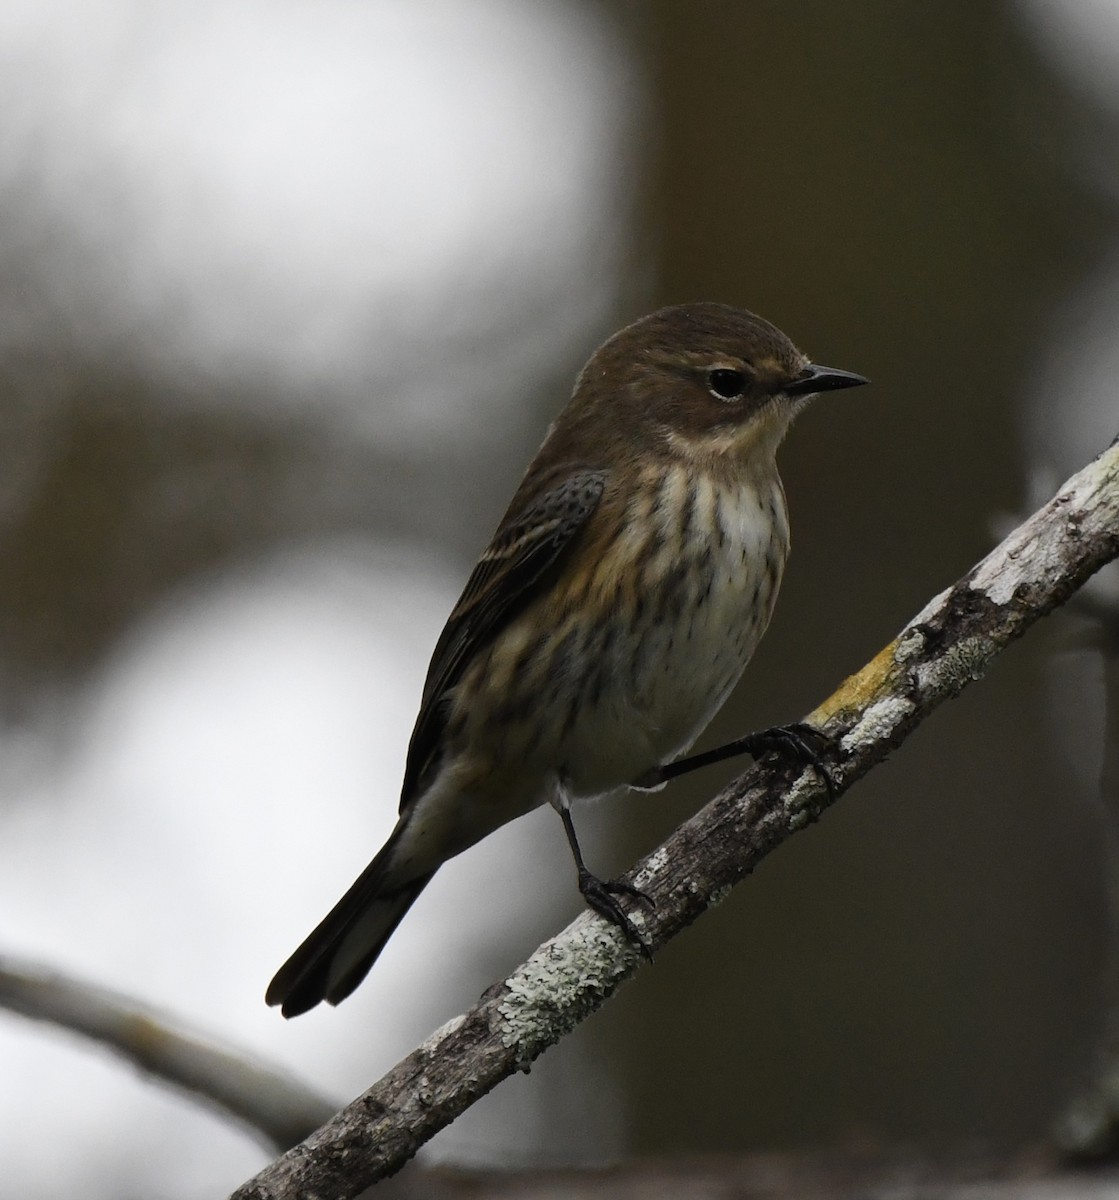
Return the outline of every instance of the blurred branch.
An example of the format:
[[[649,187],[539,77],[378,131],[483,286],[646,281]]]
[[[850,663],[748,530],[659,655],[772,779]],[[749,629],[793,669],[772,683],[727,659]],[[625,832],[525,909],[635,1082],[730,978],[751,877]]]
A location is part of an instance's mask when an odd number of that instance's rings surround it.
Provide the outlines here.
[[[249,1055],[222,1046],[132,998],[7,955],[0,955],[0,1007],[31,1019],[57,1025],[106,1044],[147,1073],[188,1092],[239,1120],[280,1151],[295,1144],[325,1122],[336,1110],[336,1105],[316,1094],[284,1072],[253,1061]]]
[[[833,738],[825,760],[835,786],[831,795],[815,771],[768,761],[742,774],[626,877],[656,900],[655,910],[630,913],[653,949],[661,947],[748,875],[768,852],[813,820],[853,783],[900,744],[932,710],[983,674],[996,654],[1064,600],[1094,572],[1119,554],[1119,441],[1065,484],[1056,497],[1019,527],[954,586],[935,597],[891,643],[808,718]],[[320,1130],[237,1190],[234,1200],[285,1200],[313,1196],[350,1197],[401,1167],[422,1144],[515,1070],[527,1070],[534,1059],[599,1007],[641,965],[641,956],[615,928],[587,911],[507,978],[491,987],[472,1010],[447,1024]]]

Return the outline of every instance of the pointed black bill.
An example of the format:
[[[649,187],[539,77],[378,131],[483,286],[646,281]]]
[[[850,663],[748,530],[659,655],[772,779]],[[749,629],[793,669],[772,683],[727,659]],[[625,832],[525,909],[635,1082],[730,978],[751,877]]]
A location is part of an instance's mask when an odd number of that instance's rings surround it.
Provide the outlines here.
[[[864,385],[870,382],[866,377],[850,372],[816,364],[809,364],[801,375],[783,388],[785,394],[790,396],[807,395],[825,391],[836,390]]]

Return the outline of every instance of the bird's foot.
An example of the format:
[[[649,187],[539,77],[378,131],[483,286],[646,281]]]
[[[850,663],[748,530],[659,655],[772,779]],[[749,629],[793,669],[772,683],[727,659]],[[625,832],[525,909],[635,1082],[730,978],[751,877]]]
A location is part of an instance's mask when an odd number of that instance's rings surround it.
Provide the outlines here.
[[[747,736],[741,741],[751,743],[743,747],[757,760],[769,753],[786,756],[805,766],[811,766],[820,777],[832,799],[836,796],[835,783],[820,754],[832,746],[833,740],[824,732],[805,722],[795,722],[788,725],[776,726]]]
[[[617,901],[616,896],[627,896],[637,900],[651,909],[656,907],[652,897],[635,886],[616,880],[602,880],[584,868],[579,871],[578,880],[579,889],[589,907],[621,930],[631,942],[637,946],[649,962],[653,961],[651,949],[638,929]]]
[[[717,762],[746,753],[758,760],[768,754],[776,754],[788,757],[804,765],[813,767],[824,783],[831,798],[836,797],[834,781],[821,756],[833,743],[827,734],[805,722],[794,722],[745,735],[722,746],[654,768],[642,774],[632,785],[641,789],[650,790],[678,776]]]

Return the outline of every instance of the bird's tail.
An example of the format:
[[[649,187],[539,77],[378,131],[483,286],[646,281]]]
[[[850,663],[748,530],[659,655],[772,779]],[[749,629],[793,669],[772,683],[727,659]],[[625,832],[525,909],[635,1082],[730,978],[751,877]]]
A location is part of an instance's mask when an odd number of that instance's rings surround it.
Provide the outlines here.
[[[304,1013],[324,1000],[334,1006],[347,997],[361,983],[402,918],[431,879],[434,872],[386,889],[386,874],[402,828],[399,824],[387,843],[329,913],[276,973],[265,994],[268,1006],[280,1005],[284,1018]]]

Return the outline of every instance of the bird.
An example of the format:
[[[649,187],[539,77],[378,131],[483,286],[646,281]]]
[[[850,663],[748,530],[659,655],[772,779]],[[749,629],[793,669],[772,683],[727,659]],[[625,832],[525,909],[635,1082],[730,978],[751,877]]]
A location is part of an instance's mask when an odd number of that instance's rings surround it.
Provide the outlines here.
[[[644,946],[621,900],[647,901],[636,887],[592,875],[582,857],[571,812],[575,802],[630,789],[656,791],[675,775],[732,753],[787,746],[813,760],[805,725],[775,727],[690,759],[682,758],[735,687],[769,622],[790,546],[787,504],[774,456],[793,419],[815,394],[867,384],[865,376],[815,364],[770,322],[748,311],[712,301],[664,307],[621,329],[598,348],[578,375],[571,398],[550,427],[435,645],[407,753],[397,824],[385,844],[341,899],[276,973],[264,997],[287,1018],[347,998],[364,979],[401,920],[441,865],[513,819],[549,802],[559,812],[575,861],[579,889],[589,906]]]

